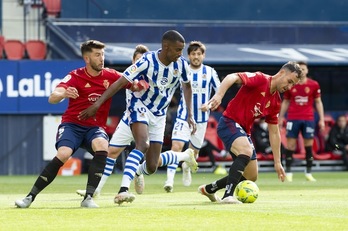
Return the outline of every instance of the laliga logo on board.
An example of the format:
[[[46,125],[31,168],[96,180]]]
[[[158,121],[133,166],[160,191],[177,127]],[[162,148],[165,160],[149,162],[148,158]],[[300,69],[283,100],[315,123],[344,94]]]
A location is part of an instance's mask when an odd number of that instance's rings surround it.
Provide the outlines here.
[[[42,76],[38,75],[34,75],[33,78],[22,78],[17,82],[13,75],[8,75],[6,79],[6,93],[7,97],[11,98],[20,97],[48,97],[51,93],[52,89],[54,89],[57,84],[61,82],[61,79],[52,79],[52,75],[49,71],[44,74],[44,84],[41,83]],[[2,84],[0,81],[0,95],[3,90]]]

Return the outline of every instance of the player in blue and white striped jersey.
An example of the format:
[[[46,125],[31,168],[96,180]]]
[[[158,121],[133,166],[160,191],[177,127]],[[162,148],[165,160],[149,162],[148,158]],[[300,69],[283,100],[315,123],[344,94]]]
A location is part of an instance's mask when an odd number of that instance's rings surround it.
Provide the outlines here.
[[[197,159],[199,151],[202,146],[210,113],[207,103],[212,95],[212,90],[216,91],[220,85],[220,81],[217,72],[211,67],[203,64],[206,48],[200,41],[192,41],[189,45],[187,50],[190,63],[190,68],[192,73],[191,78],[192,94],[193,92],[192,101],[192,107],[195,120],[197,124],[197,129],[196,133],[192,134],[186,121],[187,116],[186,105],[182,96],[177,112],[177,116],[172,133],[172,147],[170,152],[173,151],[180,152],[183,148],[185,144],[189,142],[189,147],[193,149]],[[178,163],[174,163],[167,167],[167,179],[163,188],[168,192],[172,192],[175,174]],[[188,187],[191,183],[191,172],[186,163],[182,163],[183,173],[183,184]]]
[[[145,154],[145,161],[140,165],[138,170],[141,174],[150,175],[157,171],[158,163],[163,161],[159,159],[162,147],[166,117],[167,108],[176,89],[181,85],[183,90],[188,112],[188,118],[187,120],[194,133],[196,129],[196,125],[193,117],[191,105],[192,92],[189,77],[191,73],[187,62],[182,56],[182,51],[185,45],[185,41],[182,35],[178,31],[171,30],[164,33],[162,39],[162,48],[156,51],[147,53],[134,64],[127,68],[120,79],[110,86],[93,105],[80,113],[80,118],[82,119],[94,116],[101,104],[117,92],[125,85],[129,82],[144,80],[149,84],[149,88],[146,88],[137,94],[132,94],[128,108],[130,125],[135,142],[135,149],[132,150],[126,160],[124,174],[119,192],[114,201],[119,204],[126,202],[131,202],[135,199],[134,195],[128,192],[130,183],[133,179],[140,161]],[[166,165],[180,161],[185,161],[194,169],[198,168],[191,148],[184,152],[176,153],[172,153],[166,161]]]

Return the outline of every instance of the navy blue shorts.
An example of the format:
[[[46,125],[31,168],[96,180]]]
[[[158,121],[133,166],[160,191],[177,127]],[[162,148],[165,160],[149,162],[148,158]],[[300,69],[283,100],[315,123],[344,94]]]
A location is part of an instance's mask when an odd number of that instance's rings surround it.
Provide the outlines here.
[[[302,120],[288,120],[286,126],[286,137],[289,138],[298,138],[299,133],[300,131],[304,139],[313,139],[314,137],[315,127],[315,123],[314,121]]]
[[[219,119],[218,127],[217,128],[217,132],[220,138],[223,142],[227,150],[230,151],[232,144],[236,138],[243,136],[247,138],[253,149],[253,153],[251,157],[251,161],[256,159],[256,152],[252,141],[249,135],[247,135],[243,128],[237,123],[231,119],[230,119],[223,116]]]
[[[103,128],[97,127],[87,127],[71,123],[63,123],[59,125],[56,137],[56,150],[60,147],[65,146],[69,147],[73,150],[73,154],[78,148],[82,148],[93,154],[94,154],[92,147],[92,140],[96,138],[101,137],[109,141],[109,137]]]

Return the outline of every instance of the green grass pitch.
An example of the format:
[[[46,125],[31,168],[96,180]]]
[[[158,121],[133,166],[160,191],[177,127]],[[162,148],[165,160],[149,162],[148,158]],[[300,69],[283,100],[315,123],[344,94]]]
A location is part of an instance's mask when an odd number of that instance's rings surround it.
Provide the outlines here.
[[[160,172],[154,175],[145,177],[146,185],[144,193],[136,196],[135,202],[119,206],[113,203],[113,199],[118,190],[121,180],[121,174],[114,174],[110,177],[103,190],[101,196],[94,200],[101,208],[93,209],[80,208],[81,198],[74,192],[78,189],[84,189],[87,176],[58,176],[55,181],[39,194],[29,209],[15,209],[14,201],[25,196],[36,179],[36,176],[0,176],[0,230],[104,230],[238,230],[258,230],[279,230],[283,231],[292,230],[348,230],[348,172],[313,172],[318,182],[305,182],[304,173],[294,173],[294,181],[281,183],[275,173],[260,172],[257,184],[260,189],[259,197],[254,204],[224,205],[210,202],[207,198],[197,193],[198,186],[218,179],[223,176],[210,173],[198,173],[193,175],[193,184],[189,187],[184,187],[181,182],[181,173],[177,173],[173,193],[166,193],[163,189],[165,174]],[[223,189],[218,194],[222,197]]]

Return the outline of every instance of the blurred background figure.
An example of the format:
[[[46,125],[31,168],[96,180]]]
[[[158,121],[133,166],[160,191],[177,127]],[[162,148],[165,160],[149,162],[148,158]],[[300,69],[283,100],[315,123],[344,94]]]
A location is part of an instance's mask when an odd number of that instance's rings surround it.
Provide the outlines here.
[[[327,150],[332,152],[337,155],[342,155],[342,158],[346,167],[346,170],[348,170],[348,156],[347,158],[348,150],[348,132],[347,119],[345,115],[340,115],[336,120],[336,122],[329,132],[329,136],[327,142]]]

